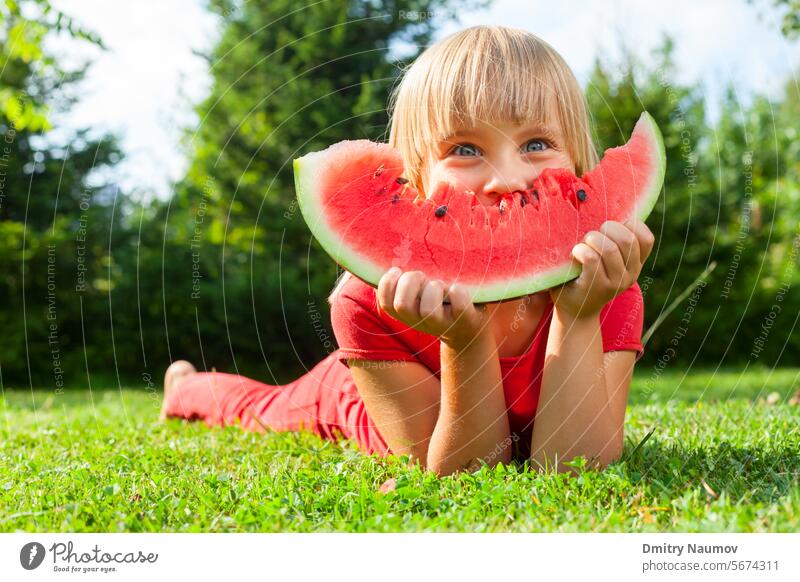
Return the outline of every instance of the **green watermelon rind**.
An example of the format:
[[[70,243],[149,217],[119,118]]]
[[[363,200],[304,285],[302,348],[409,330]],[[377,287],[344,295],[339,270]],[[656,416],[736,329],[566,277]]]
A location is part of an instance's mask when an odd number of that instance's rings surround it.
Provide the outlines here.
[[[313,235],[330,256],[342,267],[362,279],[376,286],[383,274],[388,270],[361,256],[330,229],[317,202],[319,198],[314,182],[320,177],[319,165],[325,162],[325,150],[318,152],[313,152],[293,161],[293,166],[298,203],[302,214]],[[328,249],[336,249],[335,253]]]
[[[293,161],[293,165],[298,202],[301,212],[313,235],[321,245],[339,265],[366,282],[376,286],[387,269],[362,257],[329,228],[322,212],[318,211],[319,205],[315,203],[318,197],[313,180],[320,175],[319,164],[325,161],[324,151],[311,153]],[[518,281],[513,280],[491,285],[476,286],[463,284],[474,303],[493,302],[541,291],[575,278],[580,275],[580,265],[569,264],[565,266],[541,272],[533,279],[527,277]],[[327,249],[337,249],[333,253]]]
[[[645,221],[649,216],[655,206],[662,189],[666,171],[666,153],[662,134],[654,119],[648,112],[644,110],[634,128],[633,134],[643,125],[643,130],[650,140],[652,152],[651,156],[655,170],[651,175],[650,183],[643,188],[636,205],[636,218],[641,221]]]
[[[310,153],[293,161],[296,192],[301,212],[313,235],[330,256],[341,266],[366,282],[376,286],[387,269],[361,256],[330,229],[318,204],[319,197],[314,183],[322,173],[319,167],[325,160],[325,151]],[[546,290],[576,278],[581,274],[581,265],[571,261],[565,265],[539,273],[533,278],[529,275],[488,285],[477,286],[464,284],[473,303],[484,303],[506,300]],[[666,157],[662,134],[651,115],[645,111],[637,122],[632,135],[641,130],[649,140],[654,171],[650,175],[650,182],[641,189],[635,205],[635,217],[643,222],[650,215],[660,194],[666,170]]]
[[[549,289],[578,277],[581,271],[581,265],[570,262],[569,264],[539,273],[532,279],[528,275],[525,279],[504,281],[500,283],[491,285],[483,285],[479,287],[464,285],[472,298],[473,303],[486,303],[507,300]]]

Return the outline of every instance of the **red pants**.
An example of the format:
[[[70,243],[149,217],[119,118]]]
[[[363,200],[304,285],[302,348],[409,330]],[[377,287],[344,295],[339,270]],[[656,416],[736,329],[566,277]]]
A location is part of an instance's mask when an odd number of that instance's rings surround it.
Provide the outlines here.
[[[289,384],[278,386],[265,384],[242,376],[215,372],[193,374],[182,379],[171,392],[166,403],[167,416],[202,420],[209,426],[240,423],[243,429],[255,431],[310,431],[324,438],[335,441],[340,437],[353,440],[362,451],[383,456],[390,454],[389,448],[369,417],[347,366],[337,359],[337,353],[333,352],[303,376]]]

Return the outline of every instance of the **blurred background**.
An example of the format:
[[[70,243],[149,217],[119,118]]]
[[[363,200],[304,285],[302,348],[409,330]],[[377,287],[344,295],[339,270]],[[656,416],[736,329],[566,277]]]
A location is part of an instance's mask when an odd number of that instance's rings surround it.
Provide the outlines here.
[[[651,112],[664,132],[668,161],[665,191],[648,223],[659,241],[639,281],[645,294],[646,328],[656,325],[636,374],[655,378],[663,371],[793,365],[798,351],[800,217],[800,103],[796,73],[800,58],[800,2],[794,0],[682,1],[659,5],[628,1],[550,3],[429,0],[326,0],[302,3],[279,0],[70,1],[0,0],[0,384],[4,388],[159,387],[164,369],[173,359],[188,358],[200,369],[237,372],[274,384],[292,381],[336,348],[326,299],[340,271],[313,240],[295,204],[291,159],[344,139],[387,139],[387,97],[400,72],[426,45],[462,27],[485,23],[520,26],[546,39],[568,60],[586,91],[598,150],[624,143],[643,108]]]

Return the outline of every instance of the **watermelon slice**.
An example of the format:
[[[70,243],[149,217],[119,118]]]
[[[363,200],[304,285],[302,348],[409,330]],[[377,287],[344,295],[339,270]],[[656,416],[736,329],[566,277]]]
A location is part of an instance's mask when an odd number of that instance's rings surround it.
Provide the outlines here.
[[[537,292],[578,277],[581,266],[569,256],[572,248],[591,230],[597,230],[607,219],[622,222],[633,216],[643,221],[651,213],[662,187],[665,169],[665,154],[661,133],[651,116],[645,112],[639,119],[627,145],[607,150],[598,166],[580,178],[564,169],[546,169],[536,178],[531,189],[501,195],[494,206],[483,206],[471,192],[458,191],[446,183],[427,198],[407,183],[400,153],[387,145],[364,140],[344,141],[294,160],[295,185],[301,213],[316,239],[338,264],[374,287],[389,268],[396,265],[405,271],[418,270],[445,283],[462,283],[475,303],[499,301]]]

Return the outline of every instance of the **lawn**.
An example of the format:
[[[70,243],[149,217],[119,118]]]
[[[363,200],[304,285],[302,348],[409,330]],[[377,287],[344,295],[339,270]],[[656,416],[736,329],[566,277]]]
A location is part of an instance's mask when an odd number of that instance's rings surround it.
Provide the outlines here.
[[[525,465],[514,465],[443,478],[404,467],[401,459],[382,460],[361,455],[350,443],[342,447],[308,434],[251,434],[234,427],[210,430],[200,423],[175,422],[157,424],[158,404],[153,394],[142,390],[69,391],[62,393],[5,390],[0,405],[0,531],[182,531],[298,531],[517,531],[774,531],[800,531],[800,406],[788,402],[800,384],[800,369],[729,371],[693,371],[688,375],[669,373],[658,375],[647,369],[635,378],[626,425],[626,447],[623,460],[602,472],[583,471],[580,476],[534,473]],[[394,477],[397,489],[386,494],[379,492],[381,484]]]

